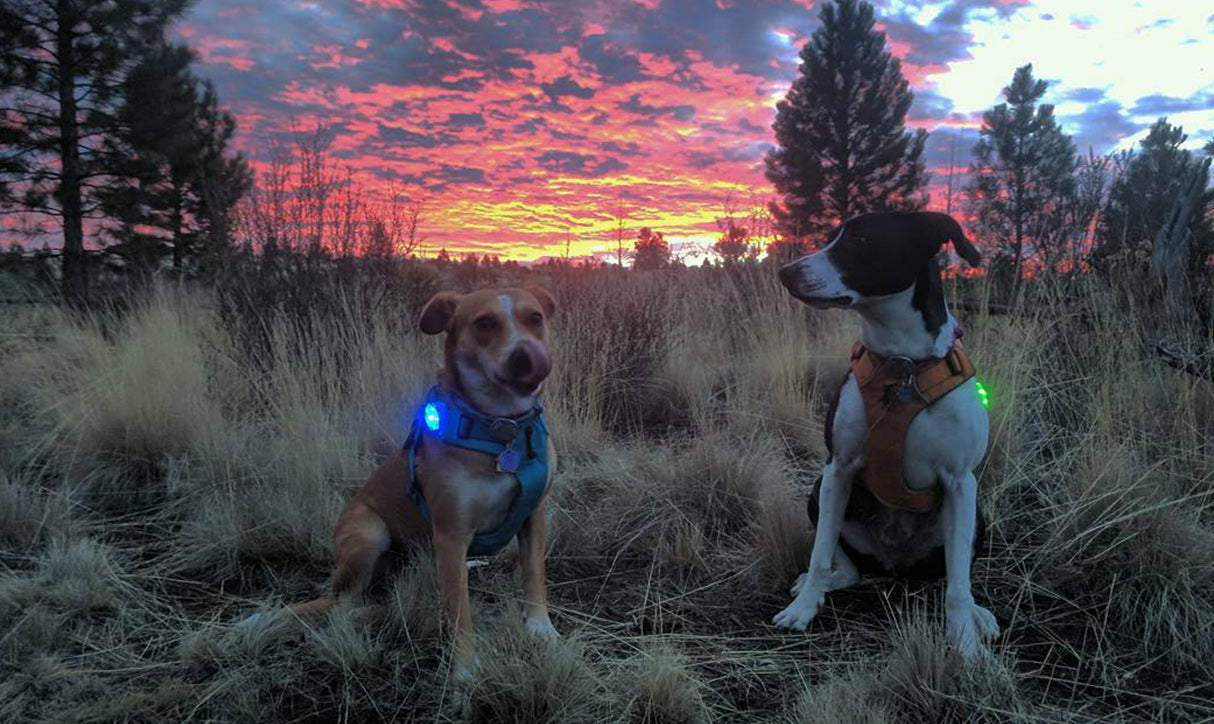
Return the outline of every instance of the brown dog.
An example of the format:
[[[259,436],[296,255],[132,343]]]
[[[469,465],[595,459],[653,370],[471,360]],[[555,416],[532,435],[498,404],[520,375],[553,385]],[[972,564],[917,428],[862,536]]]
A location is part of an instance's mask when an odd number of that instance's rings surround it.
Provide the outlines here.
[[[336,562],[330,595],[290,607],[299,616],[329,609],[339,596],[364,590],[373,577],[377,562],[387,550],[430,537],[436,557],[438,578],[445,613],[455,635],[455,676],[468,677],[475,662],[468,588],[467,555],[492,553],[517,536],[523,575],[525,625],[534,635],[556,638],[546,606],[544,497],[556,467],[555,448],[548,437],[539,397],[552,364],[547,349],[547,320],[555,311],[555,301],[546,290],[533,286],[522,289],[484,290],[468,294],[441,291],[423,308],[419,327],[428,336],[445,332],[444,365],[438,372],[438,382],[419,409],[406,446],[385,461],[349,501],[338,518],[334,534]]]

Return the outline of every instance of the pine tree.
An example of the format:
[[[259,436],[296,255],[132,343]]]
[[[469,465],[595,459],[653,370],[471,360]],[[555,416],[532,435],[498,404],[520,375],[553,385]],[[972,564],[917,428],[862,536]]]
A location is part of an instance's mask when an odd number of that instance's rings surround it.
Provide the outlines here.
[[[192,75],[193,53],[185,46],[162,44],[149,50],[138,64],[129,71],[122,85],[122,101],[116,113],[119,128],[107,141],[116,160],[115,175],[99,195],[102,209],[111,220],[109,235],[135,251],[154,252],[167,246],[172,252],[174,270],[180,271],[188,253],[205,249],[215,252],[226,245],[226,218],[233,205],[252,184],[247,164],[240,156],[228,157],[227,144],[236,127],[232,117],[218,108],[218,99],[213,87]]]
[[[1187,138],[1182,127],[1169,124],[1166,118],[1160,118],[1152,126],[1137,150],[1132,154],[1124,172],[1114,181],[1097,230],[1097,247],[1093,253],[1093,262],[1099,267],[1108,267],[1116,257],[1130,268],[1144,270],[1149,265],[1154,238],[1170,212],[1183,183],[1191,176],[1198,162],[1197,155],[1181,147]],[[1214,205],[1214,190],[1207,190],[1198,200],[1197,209],[1189,219],[1191,268],[1200,265],[1214,243],[1214,222],[1207,213]],[[1214,155],[1214,140],[1207,145],[1207,151]]]
[[[135,56],[161,39],[166,23],[183,12],[191,0],[0,0],[0,96],[4,97],[0,120],[0,171],[6,178],[0,186],[0,205],[56,218],[63,237],[62,287],[67,300],[79,304],[87,298],[88,277],[84,249],[84,219],[97,211],[93,188],[108,175],[113,159],[103,152],[103,140],[115,130],[114,107],[121,81]]]
[[[1058,201],[1072,196],[1077,162],[1074,144],[1062,131],[1054,117],[1052,105],[1039,103],[1048,87],[1046,81],[1033,78],[1031,63],[1015,70],[1012,83],[1001,91],[1007,101],[984,113],[980,139],[974,148],[975,162],[970,166],[971,182],[965,190],[981,236],[996,245],[994,263],[1001,266],[1011,275],[1013,287],[1018,287],[1026,254],[1045,241]]]
[[[253,186],[253,172],[243,154],[229,154],[229,144],[236,130],[236,123],[233,116],[219,107],[219,99],[211,80],[203,80],[196,110],[196,123],[194,129],[197,138],[199,153],[193,185],[193,205],[190,209],[199,230],[199,241],[212,267],[216,266],[218,257],[232,250],[230,223],[239,201]],[[411,230],[411,236],[416,235],[416,221]]]
[[[778,106],[774,128],[778,146],[766,155],[766,175],[782,198],[770,208],[784,234],[798,237],[827,230],[841,220],[868,211],[917,209],[927,203],[925,190],[929,177],[922,158],[927,132],[907,132],[903,124],[913,98],[898,62],[886,47],[885,35],[874,28],[873,5],[857,0],[842,0],[822,6],[822,23],[801,52],[800,74]]]
[[[721,233],[718,239],[712,246],[712,250],[722,258],[723,262],[727,265],[737,264],[745,260],[753,260],[756,255],[756,246],[752,243],[750,227],[738,224],[734,218],[727,218],[717,223]]]
[[[634,251],[633,269],[648,270],[659,269],[668,265],[671,260],[671,250],[669,244],[665,241],[661,232],[652,231],[649,227],[642,227],[639,232]]]

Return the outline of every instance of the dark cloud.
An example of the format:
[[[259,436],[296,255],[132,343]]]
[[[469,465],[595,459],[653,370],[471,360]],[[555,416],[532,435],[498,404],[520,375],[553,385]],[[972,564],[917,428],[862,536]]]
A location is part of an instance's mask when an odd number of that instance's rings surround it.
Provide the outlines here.
[[[688,165],[698,170],[702,170],[718,164],[722,162],[722,157],[718,152],[692,150],[683,153]]]
[[[579,48],[580,58],[591,65],[599,78],[606,83],[613,85],[626,84],[645,80],[649,78],[639,60],[626,49],[622,49],[611,41],[604,35],[591,35],[582,39]]]
[[[378,123],[377,139],[384,144],[405,148],[432,148],[460,143],[459,139],[449,133],[420,133],[401,128],[386,125]]]
[[[598,178],[611,173],[625,170],[627,165],[615,158],[600,159],[592,155],[561,151],[549,151],[540,155],[537,160],[539,166],[546,170],[588,178]]]
[[[584,99],[592,98],[596,92],[592,89],[581,86],[576,81],[569,77],[565,76],[551,83],[544,83],[540,85],[542,89],[551,99],[557,99],[561,97],[568,96]]]
[[[737,123],[738,129],[746,133],[768,133],[769,129],[760,126],[752,122],[746,118],[741,118]]]
[[[729,161],[735,161],[752,162],[760,159],[773,147],[771,143],[765,142],[754,142],[734,147],[730,147],[723,149],[722,154],[723,158]]]
[[[519,123],[511,128],[511,132],[522,135],[532,135],[540,129],[549,127],[547,121],[541,117],[533,117]]]
[[[931,89],[914,90],[914,97],[908,115],[908,120],[912,121],[933,120],[941,120],[947,118],[954,108],[953,102],[948,98]]]
[[[555,128],[550,128],[550,133],[553,139],[560,140],[584,140],[588,137],[583,134],[562,131]]]
[[[604,152],[624,157],[638,157],[647,155],[640,145],[634,142],[620,143],[613,141],[605,141],[596,144],[598,148]]]
[[[430,191],[441,191],[452,186],[467,185],[484,185],[488,183],[485,172],[478,168],[441,164],[437,168],[418,173],[403,174],[392,169],[372,168],[371,173],[390,182],[411,186],[423,187]]]
[[[1072,101],[1082,103],[1094,103],[1105,99],[1105,90],[1098,88],[1075,88],[1060,92],[1059,97],[1063,100]]]
[[[617,102],[616,106],[621,110],[649,119],[654,119],[664,116],[669,115],[680,121],[689,121],[696,114],[696,107],[689,105],[675,105],[657,106],[647,104],[641,101],[639,94],[632,94],[628,101]]]
[[[479,168],[450,166],[444,164],[437,171],[427,172],[426,176],[430,178],[438,178],[443,185],[462,184],[485,185],[487,181],[484,170]]]
[[[1084,154],[1089,147],[1100,153],[1110,148],[1122,139],[1135,133],[1147,124],[1133,122],[1126,114],[1121,104],[1111,100],[1088,104],[1079,114],[1060,115],[1059,119],[1067,128],[1068,133],[1073,131],[1072,138],[1078,150]]]
[[[888,37],[908,46],[904,61],[917,66],[937,66],[970,57],[969,48],[973,37],[965,29],[973,14],[993,12],[1001,18],[1010,17],[1023,6],[1028,5],[1028,0],[1014,0],[1008,3],[997,0],[954,0],[944,6],[928,26],[921,25],[911,14],[912,8],[878,10],[877,14],[880,22],[885,26]]]
[[[1158,94],[1153,94],[1139,98],[1130,110],[1131,115],[1144,115],[1159,116],[1195,110],[1203,110],[1214,108],[1214,94],[1208,93],[1199,93],[1187,98],[1180,98]]]
[[[784,78],[796,62],[795,50],[773,32],[777,29],[804,33],[817,24],[817,13],[792,0],[771,0],[762,3],[741,1],[724,3],[713,0],[665,0],[652,11],[635,5],[617,17],[617,23],[631,30],[631,41],[637,50],[673,60],[685,66],[695,57],[702,57],[717,66],[734,68],[743,73],[770,79]],[[700,81],[697,75],[690,73],[672,79],[681,85]]]
[[[455,129],[484,127],[485,123],[484,116],[480,113],[455,113],[448,116],[445,122],[447,126]]]
[[[938,24],[942,26],[955,27],[965,25],[969,20],[971,15],[978,12],[994,11],[999,18],[1005,19],[1009,18],[1022,8],[1030,4],[1030,0],[954,0],[945,6],[933,21],[933,25]]]

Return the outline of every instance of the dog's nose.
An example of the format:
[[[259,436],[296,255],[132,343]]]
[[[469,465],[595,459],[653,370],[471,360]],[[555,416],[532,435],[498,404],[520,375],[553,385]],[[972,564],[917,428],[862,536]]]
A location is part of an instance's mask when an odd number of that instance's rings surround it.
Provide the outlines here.
[[[528,376],[534,367],[531,357],[522,347],[515,349],[506,362],[506,370],[508,375],[513,378],[522,378]]]
[[[529,385],[536,386],[548,376],[551,368],[550,358],[545,348],[541,345],[529,340],[519,343],[507,359],[505,365],[505,372],[512,379]]]

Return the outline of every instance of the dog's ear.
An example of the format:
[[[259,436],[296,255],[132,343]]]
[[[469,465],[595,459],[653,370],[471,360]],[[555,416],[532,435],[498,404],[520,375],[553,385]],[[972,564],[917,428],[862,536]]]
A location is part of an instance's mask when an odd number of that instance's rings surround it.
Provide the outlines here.
[[[941,238],[950,241],[958,255],[972,267],[978,267],[981,262],[981,253],[967,238],[960,225],[953,217],[941,214],[940,226],[939,231]]]
[[[976,267],[980,265],[982,260],[981,252],[973,245],[963,233],[960,233],[952,238],[953,247],[960,256],[972,267]]]
[[[537,285],[528,285],[523,288],[535,297],[540,304],[545,316],[550,317],[554,315],[556,310],[556,303],[554,297],[545,289]]]
[[[461,295],[455,292],[444,291],[435,294],[426,304],[422,310],[419,322],[420,329],[424,334],[431,335],[438,334],[448,330]]]

